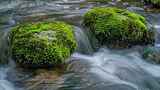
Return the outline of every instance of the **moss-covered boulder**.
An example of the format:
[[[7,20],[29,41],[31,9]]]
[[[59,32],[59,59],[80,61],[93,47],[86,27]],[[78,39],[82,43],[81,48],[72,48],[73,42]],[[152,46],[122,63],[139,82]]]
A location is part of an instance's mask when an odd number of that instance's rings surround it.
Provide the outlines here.
[[[155,7],[160,7],[160,0],[144,0],[147,4],[151,4]]]
[[[144,47],[143,54],[143,58],[147,59],[153,62],[154,63],[160,64],[160,48],[156,47],[146,47],[145,49]]]
[[[120,9],[112,7],[95,7],[87,12],[84,16],[84,22],[85,26],[89,28],[100,42],[103,45],[107,45],[113,47],[128,47],[134,45],[141,45],[152,44],[154,41],[154,33],[149,30],[148,30],[146,21],[144,17],[138,14],[128,11],[129,10]]]
[[[19,65],[29,67],[43,67],[57,65],[64,63],[67,58],[73,53],[76,48],[77,45],[74,37],[73,30],[72,26],[69,25],[63,22],[58,22],[54,21],[56,22],[45,22],[27,23],[18,25],[12,29],[11,34],[10,32],[11,44],[12,56],[13,58]]]

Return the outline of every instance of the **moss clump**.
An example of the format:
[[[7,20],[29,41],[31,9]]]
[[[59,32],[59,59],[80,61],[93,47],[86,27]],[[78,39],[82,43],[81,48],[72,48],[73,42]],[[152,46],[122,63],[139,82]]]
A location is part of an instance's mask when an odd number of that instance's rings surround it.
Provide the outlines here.
[[[11,44],[12,56],[16,61],[17,63],[21,65],[35,67],[40,66],[44,67],[49,66],[56,65],[64,63],[67,58],[72,54],[75,49],[77,45],[73,34],[73,30],[72,26],[62,22],[58,22],[54,21],[56,22],[45,22],[27,23],[18,25],[12,29],[10,36],[11,38]]]
[[[151,4],[155,7],[160,7],[160,0],[144,0],[147,4]]]
[[[129,10],[120,9],[112,7],[97,7],[88,11],[84,16],[84,22],[85,26],[89,27],[93,32],[98,40],[99,40],[101,44],[104,44],[113,47],[126,47],[134,45],[141,45],[152,44],[154,41],[154,33],[148,30],[146,24],[145,18],[142,16],[138,14],[128,11]]]

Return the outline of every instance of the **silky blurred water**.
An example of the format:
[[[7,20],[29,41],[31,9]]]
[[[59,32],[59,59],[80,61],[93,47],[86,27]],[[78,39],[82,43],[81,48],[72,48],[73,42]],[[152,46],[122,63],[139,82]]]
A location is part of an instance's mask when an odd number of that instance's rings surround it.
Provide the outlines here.
[[[76,39],[78,43],[78,48],[75,53],[71,56],[71,61],[67,68],[66,74],[61,75],[59,79],[54,81],[51,85],[44,85],[40,88],[30,89],[31,90],[160,90],[160,65],[152,64],[143,59],[142,58],[138,48],[134,49],[116,50],[105,48],[101,48],[97,50],[99,46],[93,36],[89,35],[89,31],[83,27],[83,23],[82,17],[85,12],[89,9],[95,6],[111,6],[117,4],[114,2],[107,4],[94,3],[88,2],[84,0],[0,0],[0,61],[10,61],[10,54],[8,48],[8,33],[11,29],[14,26],[18,23],[23,22],[37,21],[41,21],[48,20],[46,21],[58,20],[67,22],[75,27],[75,33]],[[14,62],[0,66],[0,90],[25,90],[22,85],[17,84],[17,81],[20,82],[25,79],[20,79],[16,80],[18,77],[14,71],[15,70],[15,66]],[[155,28],[157,32],[155,46],[160,47],[160,39],[159,35],[160,27],[160,13],[145,12],[143,8],[130,6],[125,4],[123,4],[125,8],[130,10],[141,14],[145,16],[149,22],[148,25]],[[29,75],[21,75],[21,78],[25,78]],[[36,86],[39,87],[40,85]]]

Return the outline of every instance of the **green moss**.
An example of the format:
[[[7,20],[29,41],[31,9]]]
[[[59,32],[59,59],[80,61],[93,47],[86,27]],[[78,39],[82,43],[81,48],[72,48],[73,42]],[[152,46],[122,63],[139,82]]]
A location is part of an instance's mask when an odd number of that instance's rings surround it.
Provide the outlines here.
[[[151,4],[155,6],[156,7],[160,7],[160,0],[143,0],[149,4]]]
[[[35,23],[27,23],[18,25],[12,29],[10,36],[11,36],[11,44],[12,56],[16,61],[18,63],[21,65],[34,66],[45,66],[61,64],[72,54],[75,49],[77,45],[73,34],[73,30],[72,26],[62,22],[37,22]]]
[[[148,44],[153,43],[154,36],[153,32],[149,31],[148,30],[146,24],[145,18],[142,16],[138,14],[128,11],[129,10],[120,9],[112,7],[97,7],[88,11],[84,16],[84,22],[85,26],[89,27],[93,32],[98,40],[99,40],[101,44],[112,45],[116,45],[124,47],[132,45],[143,44]]]

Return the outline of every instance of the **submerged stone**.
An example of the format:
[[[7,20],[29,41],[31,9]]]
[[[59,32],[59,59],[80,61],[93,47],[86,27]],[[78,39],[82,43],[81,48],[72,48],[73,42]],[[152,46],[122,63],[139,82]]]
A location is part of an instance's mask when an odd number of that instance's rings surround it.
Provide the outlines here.
[[[160,64],[160,48],[156,47],[149,47],[145,48],[143,52],[143,56],[144,58],[152,61],[156,63]]]
[[[18,25],[12,29],[11,33],[10,34],[11,40],[11,44],[12,56],[15,61],[21,66],[32,67],[43,67],[52,66],[56,65],[63,64],[67,58],[69,58],[76,48],[77,45],[76,42],[73,32],[73,27],[63,22],[58,22],[54,21],[56,22],[43,22],[27,23]]]
[[[106,45],[112,47],[129,47],[135,45],[143,45],[152,44],[154,41],[154,34],[152,31],[148,30],[146,21],[144,17],[140,15],[133,12],[127,11],[129,10],[114,8],[116,7],[95,7],[87,12],[84,16],[84,22],[85,26],[89,28],[100,42],[102,45]]]
[[[24,86],[26,90],[57,90],[56,87],[58,85],[55,85],[56,81],[60,80],[61,76],[62,75],[64,70],[62,68],[62,72],[61,70],[57,69],[51,70],[41,69],[36,70],[33,74],[34,74],[34,75],[26,80],[24,82]]]

